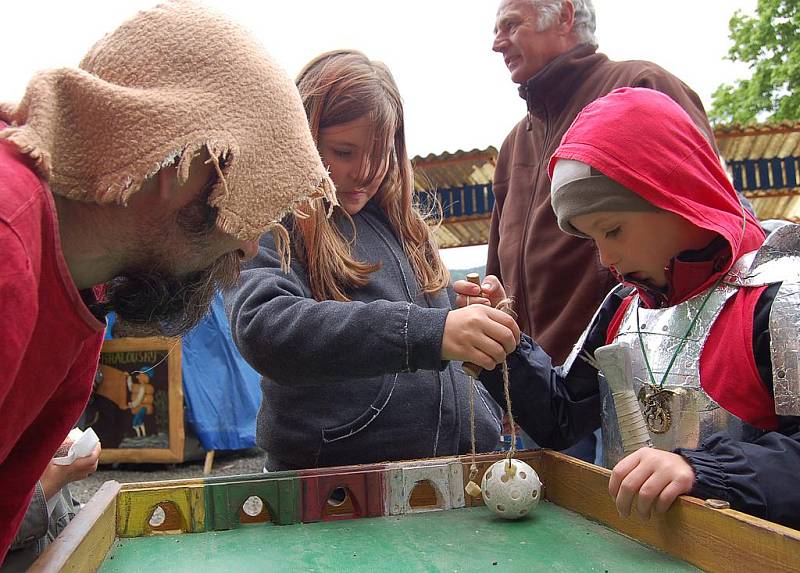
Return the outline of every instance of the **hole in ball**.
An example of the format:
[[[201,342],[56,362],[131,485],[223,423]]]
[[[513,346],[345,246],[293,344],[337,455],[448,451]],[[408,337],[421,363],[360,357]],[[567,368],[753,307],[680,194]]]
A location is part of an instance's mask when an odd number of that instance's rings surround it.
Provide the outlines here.
[[[487,481],[492,479],[492,472],[490,469],[486,474],[486,479]]]
[[[526,514],[528,510],[527,509],[523,509],[519,511],[519,515],[521,516]]]
[[[516,489],[513,489],[510,494],[510,497],[515,500],[519,499],[521,496],[520,491]]]
[[[537,498],[539,493],[538,490],[534,490],[532,493],[532,498],[535,499]]]
[[[520,471],[519,474],[521,479],[523,480],[527,479],[527,475],[526,472],[522,471]]]
[[[505,473],[503,473],[503,474],[500,479],[501,479],[501,482],[505,483],[509,481],[510,477]]]
[[[498,504],[496,507],[496,509],[500,512],[505,512],[505,506],[501,504]]]

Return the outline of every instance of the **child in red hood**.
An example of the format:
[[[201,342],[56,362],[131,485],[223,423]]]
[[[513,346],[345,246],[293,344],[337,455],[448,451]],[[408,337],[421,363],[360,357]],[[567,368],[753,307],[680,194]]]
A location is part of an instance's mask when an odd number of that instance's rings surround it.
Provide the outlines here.
[[[766,238],[755,219],[743,210],[716,154],[685,112],[666,95],[644,88],[621,88],[587,106],[576,119],[550,161],[553,207],[561,230],[596,242],[601,264],[612,269],[622,283],[609,294],[564,365],[555,369],[542,349],[527,336],[508,358],[513,411],[522,428],[544,447],[563,449],[598,427],[603,429],[604,465],[613,469],[609,489],[621,514],[628,515],[634,504],[641,517],[667,510],[681,493],[727,501],[733,508],[800,529],[800,490],[794,485],[800,464],[800,375],[797,368],[800,323],[800,226],[787,224]],[[487,277],[481,289],[463,280],[455,284],[460,300],[495,305],[505,294],[496,277]],[[501,375],[498,368],[481,376],[485,386],[503,405]]]

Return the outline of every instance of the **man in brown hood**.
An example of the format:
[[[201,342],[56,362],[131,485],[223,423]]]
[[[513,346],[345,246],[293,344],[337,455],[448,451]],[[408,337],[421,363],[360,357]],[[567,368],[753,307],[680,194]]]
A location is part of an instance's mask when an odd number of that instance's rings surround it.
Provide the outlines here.
[[[96,44],[78,66],[36,73],[19,105],[0,105],[0,306],[4,317],[0,341],[0,563],[28,506],[36,482],[83,409],[90,392],[103,336],[105,312],[112,311],[138,332],[180,335],[204,315],[216,290],[236,282],[240,260],[254,256],[260,235],[270,229],[287,238],[277,221],[309,198],[324,195],[335,203],[335,194],[310,134],[302,104],[293,83],[245,29],[189,1],[177,0],[138,14]]]
[[[642,61],[613,62],[598,52],[595,37],[595,13],[591,0],[501,0],[497,13],[493,50],[501,54],[527,105],[527,114],[507,137],[501,148],[494,177],[495,210],[492,217],[486,272],[497,276],[515,299],[520,329],[538,342],[553,359],[554,364],[563,364],[595,310],[615,283],[614,277],[601,265],[591,244],[560,232],[550,202],[550,184],[547,173],[547,162],[579,111],[589,103],[619,87],[630,86],[646,87],[664,92],[682,106],[713,143],[713,134],[698,96],[677,78],[653,63]]]

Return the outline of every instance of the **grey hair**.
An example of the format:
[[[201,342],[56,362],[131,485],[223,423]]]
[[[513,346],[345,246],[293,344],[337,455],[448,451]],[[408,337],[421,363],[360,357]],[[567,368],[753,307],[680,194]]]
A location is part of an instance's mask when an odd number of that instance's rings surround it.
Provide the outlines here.
[[[597,41],[595,37],[596,23],[595,9],[591,0],[571,0],[574,7],[574,22],[573,31],[579,43],[589,43],[597,47]],[[538,31],[544,31],[555,24],[566,0],[529,0],[538,13]]]

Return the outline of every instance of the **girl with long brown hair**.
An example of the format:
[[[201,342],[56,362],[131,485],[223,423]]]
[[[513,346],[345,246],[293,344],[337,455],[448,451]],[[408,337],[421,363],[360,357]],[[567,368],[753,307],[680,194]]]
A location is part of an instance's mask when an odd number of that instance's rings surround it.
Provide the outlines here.
[[[490,369],[515,347],[519,334],[514,321],[496,309],[476,305],[451,311],[452,291],[429,226],[415,205],[412,167],[406,151],[402,102],[395,82],[386,66],[355,51],[334,51],[315,58],[300,72],[297,83],[318,149],[337,188],[337,205],[323,199],[283,221],[288,237],[263,237],[257,257],[243,270],[240,285],[226,296],[234,339],[245,358],[262,374],[263,402],[258,418],[257,441],[267,452],[266,470],[275,470],[362,463],[465,453],[471,445],[467,378],[456,361],[468,360]],[[478,449],[489,452],[497,447],[500,434],[500,410],[482,387],[478,388],[475,419]],[[281,267],[287,245],[291,245],[291,265],[287,270]]]

